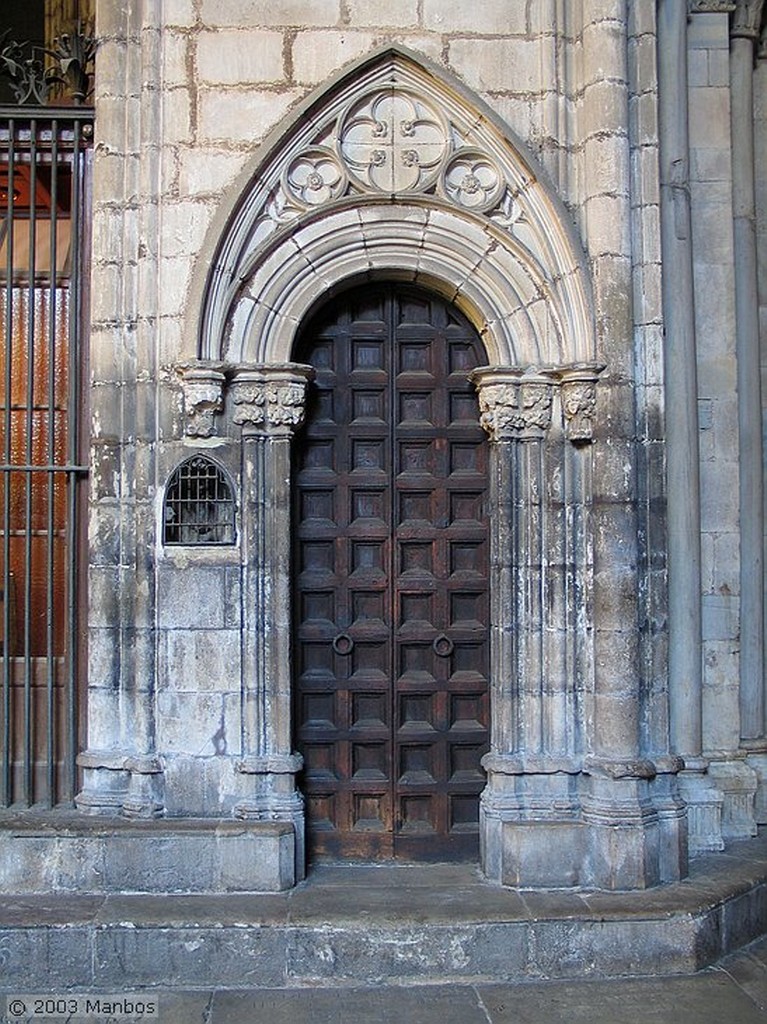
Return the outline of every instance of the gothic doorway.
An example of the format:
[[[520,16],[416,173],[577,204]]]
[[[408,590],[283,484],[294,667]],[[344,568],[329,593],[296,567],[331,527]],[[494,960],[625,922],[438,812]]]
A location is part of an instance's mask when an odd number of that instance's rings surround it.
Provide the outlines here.
[[[309,855],[347,858],[463,859],[478,856],[479,797],[485,780],[480,761],[489,744],[488,528],[486,519],[487,445],[478,421],[477,397],[466,375],[488,361],[477,332],[456,309],[432,294],[395,284],[349,290],[325,305],[301,331],[294,358],[315,367],[317,376],[308,405],[306,425],[297,443],[294,481],[294,639],[296,743],[306,762],[301,784],[306,798]]]

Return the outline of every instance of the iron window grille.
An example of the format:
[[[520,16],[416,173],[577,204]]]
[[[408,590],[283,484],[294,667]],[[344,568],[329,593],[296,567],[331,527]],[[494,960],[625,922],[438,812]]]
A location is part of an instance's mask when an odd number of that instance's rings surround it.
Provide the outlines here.
[[[223,470],[211,459],[199,455],[188,459],[176,468],[169,479],[165,496],[163,515],[163,544],[168,545],[230,545],[235,543],[235,505],[232,488]]]

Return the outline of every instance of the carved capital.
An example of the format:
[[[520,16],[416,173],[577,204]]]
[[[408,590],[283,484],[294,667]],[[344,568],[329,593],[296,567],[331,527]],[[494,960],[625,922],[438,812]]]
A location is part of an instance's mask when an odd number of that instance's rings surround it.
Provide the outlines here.
[[[192,437],[211,437],[215,432],[215,414],[223,410],[223,395],[225,380],[224,363],[196,360],[178,366],[177,371],[181,379],[184,398],[185,426],[185,435]]]
[[[488,367],[475,370],[470,376],[479,394],[480,422],[492,441],[513,440],[533,440],[543,438],[551,422],[552,390],[552,375],[549,371],[515,368]]]
[[[593,424],[596,408],[596,381],[605,367],[601,364],[580,364],[560,370],[562,408],[564,419],[566,437],[575,444],[591,442],[593,435]]]
[[[307,383],[313,378],[314,372],[311,367],[294,364],[284,364],[273,366],[245,364],[230,369],[230,394],[235,407],[233,421],[241,426],[246,434],[289,435],[302,424],[305,413],[305,400]]]
[[[731,25],[731,38],[747,38],[755,41],[759,39],[761,24],[761,17],[764,0],[737,0],[734,6],[734,12]]]
[[[702,13],[723,13],[730,14],[735,8],[735,4],[734,0],[689,0],[689,14]]]

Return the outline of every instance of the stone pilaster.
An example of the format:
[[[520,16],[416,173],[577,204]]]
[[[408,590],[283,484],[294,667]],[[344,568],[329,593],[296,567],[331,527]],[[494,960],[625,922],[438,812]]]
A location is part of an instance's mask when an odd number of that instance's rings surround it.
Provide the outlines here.
[[[578,885],[579,844],[577,779],[581,766],[566,738],[574,734],[567,724],[575,709],[568,706],[571,663],[567,656],[564,546],[556,540],[566,529],[557,487],[548,478],[562,475],[548,470],[562,457],[559,446],[552,443],[552,417],[561,371],[490,367],[475,371],[472,377],[479,394],[480,420],[491,441],[490,511],[492,580],[491,688],[493,729],[491,751],[482,762],[489,775],[481,806],[481,843],[483,868],[488,876],[509,885]]]
[[[304,802],[294,783],[302,764],[301,756],[292,751],[291,709],[290,590],[290,448],[292,435],[304,419],[306,386],[313,374],[312,368],[293,364],[273,366],[243,365],[230,368],[228,397],[233,405],[232,420],[242,428],[242,583],[244,623],[242,644],[243,756],[236,769],[248,780],[248,795],[235,806],[234,813],[241,818],[292,822],[296,837],[296,880],[304,876]]]

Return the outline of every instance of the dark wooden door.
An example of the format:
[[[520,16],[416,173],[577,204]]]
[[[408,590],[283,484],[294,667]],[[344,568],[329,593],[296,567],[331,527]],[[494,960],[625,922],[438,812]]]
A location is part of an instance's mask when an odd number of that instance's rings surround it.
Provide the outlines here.
[[[298,440],[295,473],[294,587],[297,745],[306,759],[302,785],[307,801],[310,854],[342,857],[436,859],[476,857],[478,846],[478,800],[485,781],[479,760],[488,748],[488,537],[485,509],[487,445],[478,422],[477,398],[466,374],[487,360],[476,332],[456,310],[435,296],[393,285],[345,292],[303,330],[295,357],[317,368],[305,429]]]

